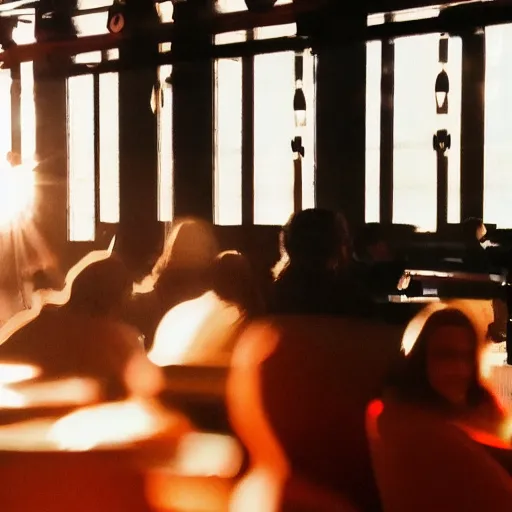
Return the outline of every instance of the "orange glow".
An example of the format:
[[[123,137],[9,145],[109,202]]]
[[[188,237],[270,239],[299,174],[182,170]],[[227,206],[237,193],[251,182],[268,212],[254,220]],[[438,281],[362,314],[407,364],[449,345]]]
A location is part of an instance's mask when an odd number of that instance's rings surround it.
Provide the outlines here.
[[[57,407],[87,405],[97,402],[101,396],[101,389],[99,383],[92,379],[78,378],[68,378],[47,382],[33,383],[29,383],[16,387],[16,392],[23,398],[23,407]]]
[[[181,303],[172,309],[165,315],[156,332],[153,347],[148,356],[151,361],[159,366],[164,366],[182,364],[197,364],[197,362],[215,358],[217,351],[222,353],[222,344],[224,340],[222,329],[234,326],[241,316],[239,309],[220,300],[215,293],[210,291],[195,299]],[[202,335],[206,325],[208,325],[208,333],[203,339]]]
[[[9,385],[31,380],[41,374],[41,370],[35,366],[20,364],[0,363],[0,408],[10,409],[13,408],[21,408],[27,405],[27,400],[20,391],[9,388]]]
[[[240,445],[233,437],[224,435],[199,433],[192,432],[184,436],[178,445],[176,454],[173,466],[173,470],[182,475],[187,476],[214,476],[226,478],[234,478],[242,465],[243,455]]]
[[[169,426],[172,417],[163,416],[157,408],[151,404],[133,400],[103,404],[78,410],[56,421],[50,430],[48,436],[61,450],[86,451],[96,448],[138,442],[150,438],[151,436],[164,433]]]
[[[35,378],[41,374],[41,369],[31,365],[21,364],[0,363],[0,385],[4,385],[22,382]]]
[[[28,217],[32,214],[32,208],[35,195],[35,180],[34,169],[38,164],[28,162],[17,166],[12,167],[6,162],[0,169],[0,229],[6,229]]]
[[[32,307],[27,310],[23,310],[13,316],[4,324],[0,330],[0,344],[3,343],[19,329],[34,319],[39,313],[45,304],[60,305],[64,305],[69,301],[72,285],[76,276],[91,264],[108,258],[111,256],[115,240],[114,236],[108,249],[93,251],[89,253],[73,266],[68,272],[65,279],[65,285],[63,289],[59,291],[53,290],[42,290],[33,294]]]
[[[435,302],[428,305],[409,322],[404,332],[402,340],[402,349],[405,355],[409,354],[413,347],[420,333],[429,317],[435,312],[449,307],[458,309],[468,316],[477,332],[480,342],[485,341],[488,324],[492,322],[493,318],[492,305],[491,301],[481,300],[452,300],[454,301]],[[483,351],[482,372],[488,375],[488,369],[486,366],[486,350]]]

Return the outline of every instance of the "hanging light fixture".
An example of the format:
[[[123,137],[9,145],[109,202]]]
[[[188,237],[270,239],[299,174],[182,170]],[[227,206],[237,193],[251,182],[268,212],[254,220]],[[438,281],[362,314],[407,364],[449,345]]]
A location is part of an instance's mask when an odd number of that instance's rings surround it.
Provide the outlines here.
[[[306,100],[303,88],[303,63],[304,59],[302,53],[298,52],[295,56],[295,90],[293,102],[293,106],[295,119],[295,124],[296,128],[305,127],[307,122],[306,109]]]
[[[295,119],[295,125],[297,128],[301,127],[305,127],[307,122],[306,109],[306,101],[304,92],[301,85],[301,87],[295,89],[295,91],[293,103]]]
[[[115,34],[120,33],[125,29],[126,21],[126,3],[122,0],[114,0],[114,3],[110,6],[108,10],[107,27],[108,31]]]
[[[444,34],[440,36],[439,45],[439,62],[441,65],[441,70],[436,79],[435,86],[436,108],[437,114],[448,114],[448,95],[450,87],[448,74],[447,73],[445,67],[448,61],[448,37]]]
[[[433,148],[437,156],[437,229],[440,230],[444,229],[448,222],[448,167],[449,165],[447,153],[451,147],[451,135],[447,129],[449,109],[449,77],[446,70],[446,66],[448,62],[448,48],[449,40],[447,34],[441,34],[439,41],[439,61],[441,69],[436,79],[435,85],[436,113],[438,119],[437,126],[437,130],[433,136]]]
[[[264,12],[269,10],[273,7],[277,0],[245,0],[245,4],[250,12]]]

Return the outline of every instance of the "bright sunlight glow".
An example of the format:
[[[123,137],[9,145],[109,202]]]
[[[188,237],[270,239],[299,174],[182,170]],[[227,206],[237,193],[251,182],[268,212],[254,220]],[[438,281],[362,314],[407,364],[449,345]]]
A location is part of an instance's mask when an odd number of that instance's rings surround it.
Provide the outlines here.
[[[35,179],[34,170],[35,164],[24,163],[24,164],[12,167],[6,161],[5,165],[0,166],[0,229],[4,230],[23,219],[31,216],[33,204],[35,196]]]

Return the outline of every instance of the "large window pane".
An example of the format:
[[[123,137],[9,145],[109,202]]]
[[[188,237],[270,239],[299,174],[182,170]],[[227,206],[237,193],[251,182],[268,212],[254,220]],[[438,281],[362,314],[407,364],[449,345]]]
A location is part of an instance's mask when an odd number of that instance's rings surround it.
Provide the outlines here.
[[[166,80],[171,76],[172,70],[172,65],[164,65],[159,68],[159,79],[161,90],[161,101],[157,109],[158,121],[158,220],[164,222],[172,222],[174,214],[174,169],[173,146],[173,93],[172,86]],[[172,21],[173,12],[174,8],[172,2],[159,4],[159,12],[161,21],[165,23]],[[160,45],[160,52],[167,52],[171,50],[171,43],[164,43]]]
[[[290,144],[295,130],[293,104],[295,84],[294,52],[282,53],[256,56],[254,66],[254,224],[280,225],[285,223],[294,210],[294,172],[293,155]]]
[[[439,36],[434,34],[396,39],[395,45],[394,152],[394,189],[393,222],[398,223],[414,224],[421,230],[432,231],[436,229],[437,214],[436,209],[437,180],[436,163],[436,155],[432,147],[432,135],[440,128],[448,128],[452,136],[452,148],[449,154],[448,189],[448,221],[454,223],[460,221],[460,119],[462,52],[460,39],[454,37],[450,41],[449,60],[447,71],[450,78],[450,112],[448,116],[437,116],[434,89],[436,77],[440,70],[438,59]]]
[[[10,70],[0,70],[0,149],[0,169],[6,165],[7,155],[11,150],[11,96],[10,98],[11,83]]]
[[[119,96],[119,82],[117,73],[100,74],[99,85],[100,89],[99,94],[100,103],[99,108],[99,154],[100,160],[99,164],[100,176],[100,221],[107,223],[119,223]]]
[[[489,223],[494,223],[500,228],[512,228],[512,114],[512,25],[500,25],[486,28],[486,72],[485,105],[484,196],[484,220]]]
[[[27,62],[20,65],[21,93],[20,117],[21,125],[21,148],[22,152],[21,156],[24,161],[30,161],[35,158],[36,148],[36,124],[34,94],[33,62]],[[34,17],[29,15],[26,19],[32,23],[24,23],[20,22],[13,32],[13,39],[19,44],[27,44],[35,42],[34,33]]]
[[[242,77],[242,58],[222,59],[215,62],[215,163],[214,186],[214,220],[217,225],[240,225],[242,221]],[[229,12],[245,10],[245,0],[218,0],[216,5],[218,12]],[[246,41],[246,35],[244,31],[216,35],[215,44],[222,44]]]
[[[74,241],[92,241],[95,237],[95,179],[94,142],[94,110],[93,77],[89,75],[84,75],[68,79],[68,206],[69,240]]]
[[[285,223],[294,210],[294,171],[293,156],[290,143],[296,133],[293,106],[293,99],[295,91],[295,55],[292,51],[275,54],[255,56],[254,83],[254,210],[254,222],[258,224],[279,225]],[[306,54],[304,62],[304,77],[303,86],[307,104],[307,125],[302,134],[306,157],[303,162],[303,208],[314,206],[315,154],[315,112],[314,57]],[[295,25],[260,28],[256,32],[256,38],[278,37],[295,33]]]
[[[238,59],[222,59],[217,61],[215,66],[216,78],[216,107],[215,146],[216,150],[215,167],[215,193],[214,197],[215,223],[223,225],[240,225],[242,221],[242,60]]]
[[[365,222],[380,222],[380,145],[381,141],[380,132],[381,106],[381,77],[382,43],[378,41],[367,43],[366,95],[366,130],[365,185],[366,189],[365,194]]]

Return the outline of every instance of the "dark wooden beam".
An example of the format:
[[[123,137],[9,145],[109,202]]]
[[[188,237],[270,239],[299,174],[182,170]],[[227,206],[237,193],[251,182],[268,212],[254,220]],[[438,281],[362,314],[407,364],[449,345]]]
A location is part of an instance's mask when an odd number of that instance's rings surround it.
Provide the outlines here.
[[[173,135],[175,213],[176,217],[189,216],[198,217],[208,221],[213,221],[213,180],[214,158],[214,122],[213,115],[214,95],[214,61],[208,60],[193,62],[182,61],[173,66],[171,80],[173,99]],[[189,43],[200,51],[207,51],[213,44],[213,36],[206,31],[191,34],[189,40],[173,43],[173,49],[178,56],[186,53]],[[189,0],[186,5],[192,12],[183,14],[194,17],[196,12],[202,12],[211,6],[210,0]],[[179,20],[175,18],[177,25]]]
[[[461,220],[471,217],[477,217],[482,218],[483,214],[484,164],[484,123],[485,63],[485,38],[483,34],[467,34],[462,37],[463,58],[462,63],[461,147]]]
[[[380,223],[391,224],[393,220],[394,161],[394,95],[395,61],[395,51],[394,42],[390,40],[382,41],[381,85],[381,113],[380,176]]]
[[[475,2],[475,8],[470,12],[460,12],[461,5],[457,6],[458,16],[450,17],[446,16],[412,21],[361,28],[355,21],[353,10],[336,9],[332,15],[322,20],[325,25],[322,35],[325,44],[349,44],[355,40],[381,39],[427,33],[459,31],[488,24],[507,23],[512,21],[512,5],[506,0],[495,0],[491,2]],[[210,15],[199,19],[198,23],[189,27],[178,36],[174,23],[165,23],[151,30],[145,29],[144,37],[152,39],[153,43],[177,42],[178,37],[184,42],[192,38],[195,31],[216,34],[237,31],[247,31],[259,27],[287,24],[296,22],[298,17],[315,12],[320,4],[311,0],[306,0],[296,4],[289,4],[276,7],[267,13],[251,13],[247,11]],[[0,54],[0,62],[4,62],[4,67],[10,67],[14,63],[41,59],[50,55],[69,56],[81,53],[104,50],[118,47],[122,42],[133,37],[128,34],[105,34],[78,38],[66,41],[55,41],[15,46]],[[375,5],[375,9],[380,5],[379,12],[397,6],[400,0]],[[418,4],[409,4],[416,7],[427,4],[418,0]],[[366,11],[367,15],[371,10],[368,3]],[[466,0],[468,6],[473,2]],[[358,27],[356,31],[352,29]]]

